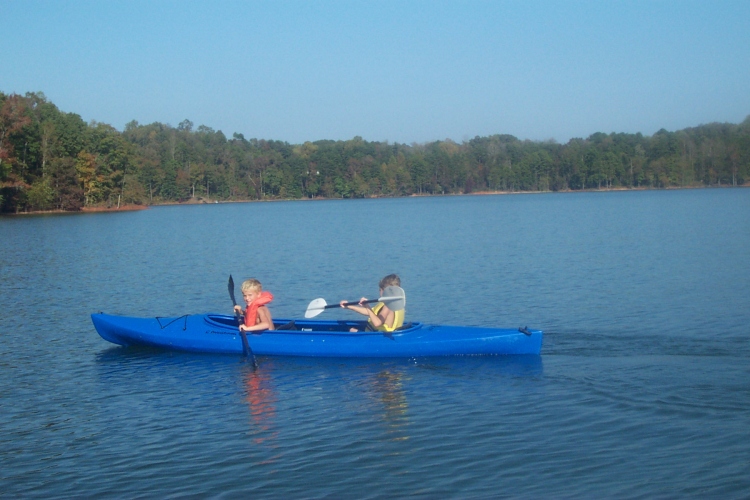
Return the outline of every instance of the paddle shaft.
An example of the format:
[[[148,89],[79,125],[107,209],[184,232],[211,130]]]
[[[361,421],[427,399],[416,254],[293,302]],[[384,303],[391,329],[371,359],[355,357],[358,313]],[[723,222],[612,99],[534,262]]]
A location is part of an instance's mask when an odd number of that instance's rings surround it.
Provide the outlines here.
[[[348,302],[344,303],[344,306],[360,305],[370,303],[381,302],[385,302],[389,299],[387,298],[381,298],[377,299],[372,299],[365,301],[361,302]],[[331,304],[323,307],[323,309],[327,309],[341,307],[341,305],[339,304]]]
[[[389,308],[395,311],[403,310],[405,306],[405,293],[400,287],[390,286],[384,289],[380,298],[376,299],[358,301],[354,302],[343,302],[344,306],[354,306],[377,302],[382,302],[388,305]],[[319,298],[312,301],[309,305],[305,314],[305,318],[311,318],[316,316],[321,313],[326,309],[341,307],[341,303],[337,303],[328,305],[323,298]]]
[[[256,366],[256,361],[252,350],[249,344],[246,333],[241,329],[239,329],[242,342],[243,350],[243,354],[246,358],[248,355],[252,356],[253,365]],[[235,298],[233,277],[230,275],[228,283],[228,288],[229,294],[234,306],[238,306]],[[238,326],[241,325],[241,317],[239,313],[235,310],[235,316],[238,322]]]

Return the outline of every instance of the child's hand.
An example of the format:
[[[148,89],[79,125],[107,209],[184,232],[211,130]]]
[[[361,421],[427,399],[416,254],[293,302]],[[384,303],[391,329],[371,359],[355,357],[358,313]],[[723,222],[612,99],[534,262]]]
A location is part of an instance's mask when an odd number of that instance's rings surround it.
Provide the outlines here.
[[[239,305],[235,305],[234,308],[235,313],[241,314],[242,313],[242,309]]]

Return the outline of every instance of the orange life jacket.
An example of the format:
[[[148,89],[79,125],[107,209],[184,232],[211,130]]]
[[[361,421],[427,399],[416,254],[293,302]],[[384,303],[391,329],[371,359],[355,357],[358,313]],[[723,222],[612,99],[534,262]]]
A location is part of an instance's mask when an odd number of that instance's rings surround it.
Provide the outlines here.
[[[245,326],[254,326],[258,321],[258,316],[257,312],[258,308],[265,305],[269,303],[273,300],[273,295],[267,291],[263,291],[258,298],[249,304],[245,312],[244,322]]]

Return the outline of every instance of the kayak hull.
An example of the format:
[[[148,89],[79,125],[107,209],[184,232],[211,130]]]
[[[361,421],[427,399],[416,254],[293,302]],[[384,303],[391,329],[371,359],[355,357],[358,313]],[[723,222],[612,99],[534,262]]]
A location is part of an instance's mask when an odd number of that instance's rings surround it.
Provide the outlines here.
[[[246,335],[254,355],[330,357],[425,357],[429,356],[529,354],[540,355],[543,331],[530,330],[530,336],[515,329],[509,329],[437,325],[425,325],[417,322],[405,325],[401,330],[390,333],[364,331],[366,323],[361,321],[275,320],[276,330]],[[99,313],[92,315],[93,325],[104,340],[123,346],[147,346],[188,352],[242,354],[242,343],[235,317],[221,314],[201,314],[176,317],[137,318]],[[351,327],[362,331],[349,332]]]

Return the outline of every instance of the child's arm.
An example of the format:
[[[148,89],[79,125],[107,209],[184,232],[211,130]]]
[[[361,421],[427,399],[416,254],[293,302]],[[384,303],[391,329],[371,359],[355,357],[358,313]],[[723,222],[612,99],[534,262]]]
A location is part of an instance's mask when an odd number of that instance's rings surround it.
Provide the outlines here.
[[[347,301],[343,300],[340,303],[340,307],[351,310],[365,316],[371,317],[370,313],[373,312],[368,307],[361,305],[347,305]],[[360,300],[360,304],[368,299],[363,298]]]
[[[370,318],[373,325],[376,329],[382,325],[386,325],[386,327],[390,328],[393,326],[395,319],[395,312],[391,310],[384,304],[382,308],[379,310],[377,316],[373,313]]]
[[[341,307],[352,310],[360,314],[367,316],[374,327],[377,328],[384,324],[389,328],[394,324],[395,318],[395,313],[384,304],[377,314],[376,314],[368,307],[360,305],[345,305],[346,301],[341,301],[340,303]],[[364,296],[360,301],[360,304],[367,300]]]
[[[263,306],[258,309],[259,322],[255,326],[258,330],[255,331],[266,330],[274,330],[274,327],[270,311],[267,306]]]

